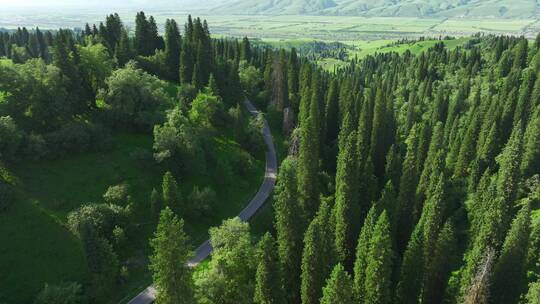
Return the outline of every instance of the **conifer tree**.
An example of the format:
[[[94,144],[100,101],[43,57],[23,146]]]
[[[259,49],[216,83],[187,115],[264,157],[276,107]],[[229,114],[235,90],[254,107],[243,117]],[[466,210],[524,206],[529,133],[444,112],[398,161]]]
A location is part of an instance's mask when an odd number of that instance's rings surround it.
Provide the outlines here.
[[[441,303],[443,299],[444,294],[457,254],[457,243],[454,226],[451,221],[447,221],[439,233],[429,264],[425,270],[424,281],[422,287],[422,303]]]
[[[390,234],[390,224],[385,211],[379,217],[375,226],[371,240],[369,255],[366,268],[365,289],[365,299],[364,303],[377,304],[384,304],[391,303],[391,291],[392,261],[393,257],[392,244],[392,240]]]
[[[341,264],[337,264],[334,268],[329,279],[326,281],[326,285],[323,290],[323,295],[320,302],[322,304],[346,304],[353,303],[352,290],[352,281],[350,276],[345,270]]]
[[[180,82],[186,84],[184,83],[189,83],[192,81],[192,77],[194,65],[194,61],[193,54],[192,45],[187,34],[183,40],[182,38],[182,43],[180,59]]]
[[[172,81],[177,82],[179,81],[180,55],[181,39],[180,34],[177,23],[174,19],[167,19],[165,25],[165,64],[168,70],[167,78]]]
[[[526,289],[526,267],[527,251],[530,232],[530,207],[527,203],[519,212],[517,216],[514,220],[505,240],[501,251],[500,256],[495,265],[493,279],[492,290],[491,294],[495,303],[516,303],[521,295]]]
[[[365,291],[366,269],[371,246],[371,240],[378,216],[377,210],[375,206],[372,206],[367,215],[364,221],[357,244],[356,253],[356,257],[354,267],[354,281],[353,288],[356,303],[365,303]]]
[[[256,282],[254,299],[254,303],[261,304],[276,304],[285,303],[285,296],[281,285],[282,279],[277,253],[276,255],[275,241],[269,233],[266,233],[259,242],[259,260],[256,272]]]
[[[536,173],[540,172],[540,104],[538,104],[533,114],[530,121],[528,126],[525,131],[524,144],[523,159],[521,165],[521,172],[524,177],[529,177]]]
[[[353,257],[354,245],[359,229],[356,224],[358,221],[357,217],[359,214],[356,182],[358,180],[356,167],[355,166],[357,162],[355,152],[357,132],[352,132],[349,134],[340,134],[340,138],[344,138],[341,144],[337,162],[336,185],[336,204],[334,209],[334,213],[336,222],[335,238],[335,244],[337,252],[337,260],[351,269]],[[342,132],[345,133],[349,131],[342,127]],[[348,121],[348,119],[344,119],[344,123]]]
[[[319,165],[319,147],[318,136],[319,130],[318,126],[319,118],[319,111],[317,102],[313,102],[315,93],[312,94],[308,89],[303,89],[299,115],[300,119],[300,137],[298,163],[298,179],[299,199],[304,213],[307,220],[311,219],[314,215],[318,205],[319,195],[318,183]]]
[[[283,274],[283,285],[288,287],[287,297],[289,303],[294,303],[299,301],[300,279],[300,266],[302,258],[302,241],[303,225],[302,212],[297,200],[298,194],[296,175],[296,162],[294,158],[288,157],[282,163],[280,167],[278,180],[275,192],[274,204],[275,220],[274,225],[277,233],[278,253]]]
[[[163,304],[188,304],[195,303],[193,296],[193,288],[192,269],[186,264],[191,255],[191,253],[188,236],[184,233],[184,221],[177,218],[171,210],[167,207],[162,211],[157,229],[153,238],[150,242],[154,254],[150,257],[150,268],[153,272],[153,279],[157,292],[156,303]]]
[[[411,130],[406,142],[407,146],[407,151],[403,165],[403,169],[400,181],[400,187],[397,202],[398,205],[395,219],[396,221],[396,227],[399,227],[397,238],[397,247],[398,253],[404,251],[414,224],[412,214],[414,204],[414,200],[417,184],[418,172],[416,164],[417,164],[418,139],[417,134],[417,124]]]
[[[304,247],[302,257],[302,263],[301,267],[302,271],[301,276],[301,304],[314,304],[318,303],[324,283],[324,279],[323,268],[328,265],[323,265],[323,255],[320,249],[322,246],[322,228],[318,218],[314,218],[308,227],[304,239]]]
[[[178,213],[178,212],[182,211],[181,208],[181,200],[179,191],[177,183],[174,177],[171,172],[166,172],[163,177],[162,188],[162,196],[165,207],[166,206]]]
[[[133,58],[133,52],[130,39],[129,38],[126,30],[124,28],[121,32],[121,35],[117,47],[116,45],[115,56],[116,58],[120,67],[123,67],[127,62]]]

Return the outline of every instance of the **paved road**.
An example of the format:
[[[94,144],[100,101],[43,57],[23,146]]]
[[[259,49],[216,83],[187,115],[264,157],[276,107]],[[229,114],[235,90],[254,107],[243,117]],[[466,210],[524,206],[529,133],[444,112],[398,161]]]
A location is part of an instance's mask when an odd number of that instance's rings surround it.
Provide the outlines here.
[[[274,145],[270,129],[266,119],[264,122],[263,135],[266,146],[266,165],[265,178],[257,193],[245,208],[238,216],[241,220],[246,221],[250,219],[264,204],[270,195],[275,185],[277,174],[277,159]],[[194,257],[188,262],[188,266],[193,267],[197,265],[208,257],[212,251],[212,248],[209,240],[207,240],[196,249]],[[149,286],[135,297],[127,303],[130,304],[150,304],[156,299],[156,291],[153,286]],[[247,99],[244,105],[251,115],[256,116],[259,112]]]

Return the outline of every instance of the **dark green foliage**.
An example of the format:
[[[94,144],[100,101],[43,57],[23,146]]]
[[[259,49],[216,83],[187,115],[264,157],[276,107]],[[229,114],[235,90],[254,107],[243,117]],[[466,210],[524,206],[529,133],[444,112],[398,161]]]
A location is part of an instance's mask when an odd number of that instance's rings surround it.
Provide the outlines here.
[[[494,269],[492,289],[491,293],[495,303],[515,303],[523,292],[526,285],[526,264],[528,244],[530,232],[530,207],[527,203],[520,211],[517,216],[513,221],[512,225],[506,236],[500,255]]]
[[[267,232],[262,238],[259,243],[259,260],[256,272],[256,281],[254,303],[263,304],[274,304],[285,303],[285,294],[281,286],[282,278],[281,271],[275,245],[275,241],[271,235]]]
[[[287,297],[291,303],[299,300],[300,280],[300,269],[302,249],[301,246],[303,229],[302,228],[302,212],[297,200],[298,194],[296,175],[296,168],[297,164],[294,158],[289,157],[282,162],[279,173],[278,182],[274,193],[274,200],[275,220],[274,224],[277,235],[278,253],[283,275],[283,285],[290,288],[287,293]]]
[[[167,74],[167,79],[171,81],[178,82],[179,80],[180,56],[181,39],[180,34],[177,23],[174,19],[167,19],[165,26],[165,64],[168,69]]]
[[[34,304],[77,304],[84,303],[82,293],[82,286],[77,283],[66,283],[57,285],[52,285],[46,284],[45,286],[36,297]]]
[[[181,195],[178,188],[177,182],[175,178],[171,172],[166,172],[163,177],[162,188],[162,195],[164,206],[166,206],[172,210],[174,210],[177,214],[181,214],[183,205]]]

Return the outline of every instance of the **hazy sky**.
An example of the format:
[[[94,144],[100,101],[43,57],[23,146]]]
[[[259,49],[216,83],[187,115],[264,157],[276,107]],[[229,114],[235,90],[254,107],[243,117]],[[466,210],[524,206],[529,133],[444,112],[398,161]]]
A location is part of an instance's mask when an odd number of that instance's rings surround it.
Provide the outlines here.
[[[0,4],[3,8],[40,7],[83,7],[94,8],[105,7],[109,8],[114,7],[124,8],[129,7],[137,7],[141,8],[148,7],[162,7],[167,6],[197,8],[209,7],[224,0],[0,0]]]

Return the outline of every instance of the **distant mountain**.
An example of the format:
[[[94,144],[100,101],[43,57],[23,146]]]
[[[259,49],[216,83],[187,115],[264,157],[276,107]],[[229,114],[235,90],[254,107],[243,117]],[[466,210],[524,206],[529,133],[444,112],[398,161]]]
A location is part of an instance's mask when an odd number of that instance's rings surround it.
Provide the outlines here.
[[[275,15],[279,14],[332,15],[365,16],[404,17],[474,17],[523,18],[536,17],[540,11],[540,4],[535,0],[225,0],[211,11],[215,13],[242,14],[262,14]]]
[[[229,0],[211,11],[215,12],[219,12],[247,14],[262,14],[281,15],[304,14],[316,14],[333,8],[337,8],[337,3],[333,0]]]

